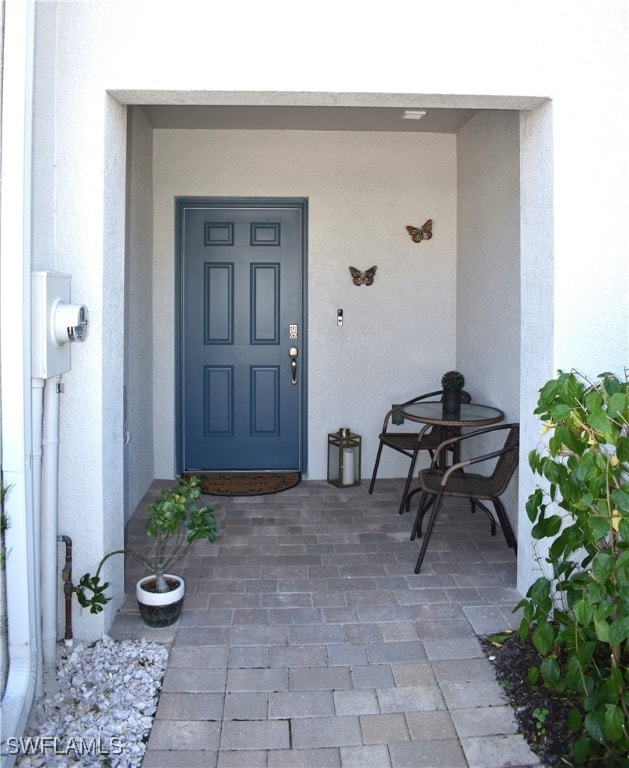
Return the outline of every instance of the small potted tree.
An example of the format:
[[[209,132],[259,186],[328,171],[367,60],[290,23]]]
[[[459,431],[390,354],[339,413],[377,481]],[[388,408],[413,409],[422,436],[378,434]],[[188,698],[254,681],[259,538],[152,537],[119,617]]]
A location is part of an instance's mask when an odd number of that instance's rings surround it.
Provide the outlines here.
[[[444,413],[456,417],[460,414],[461,394],[465,381],[463,376],[459,371],[452,370],[443,374],[441,381],[443,392],[442,400]]]
[[[137,581],[136,594],[141,615],[146,624],[152,627],[168,627],[178,620],[182,609],[185,591],[185,583],[182,577],[169,573],[170,568],[185,556],[193,542],[200,539],[215,542],[217,528],[212,508],[207,506],[199,507],[197,503],[201,494],[198,478],[194,477],[187,479],[179,477],[177,488],[164,488],[159,499],[149,505],[146,526],[147,535],[155,539],[152,555],[146,556],[128,548],[109,552],[101,560],[94,575],[85,573],[75,589],[81,606],[89,608],[91,613],[99,613],[110,599],[105,594],[109,582],[101,582],[101,569],[109,558],[118,554],[126,555],[144,566],[149,574]]]

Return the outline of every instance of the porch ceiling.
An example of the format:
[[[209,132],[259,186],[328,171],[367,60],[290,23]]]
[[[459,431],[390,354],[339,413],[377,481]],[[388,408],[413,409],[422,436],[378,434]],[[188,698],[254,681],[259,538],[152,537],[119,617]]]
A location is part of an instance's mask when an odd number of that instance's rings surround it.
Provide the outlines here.
[[[151,126],[156,129],[294,130],[313,131],[369,131],[455,133],[479,111],[469,108],[424,108],[426,113],[422,119],[401,119],[405,110],[401,107],[345,106],[297,106],[275,105],[261,106],[239,105],[144,105],[142,108]],[[415,106],[409,106],[413,112],[422,108]]]

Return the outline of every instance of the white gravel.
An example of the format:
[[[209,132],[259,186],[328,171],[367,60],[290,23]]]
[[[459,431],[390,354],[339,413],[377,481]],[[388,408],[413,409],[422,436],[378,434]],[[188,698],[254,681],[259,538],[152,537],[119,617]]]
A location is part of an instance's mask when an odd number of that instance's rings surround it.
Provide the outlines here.
[[[22,768],[86,766],[108,766],[120,768],[130,768],[141,765],[157,704],[163,676],[167,666],[168,652],[166,646],[145,641],[118,641],[105,637],[94,644],[79,644],[63,653],[58,662],[53,688],[34,706],[25,737],[11,746],[17,755],[16,764]]]

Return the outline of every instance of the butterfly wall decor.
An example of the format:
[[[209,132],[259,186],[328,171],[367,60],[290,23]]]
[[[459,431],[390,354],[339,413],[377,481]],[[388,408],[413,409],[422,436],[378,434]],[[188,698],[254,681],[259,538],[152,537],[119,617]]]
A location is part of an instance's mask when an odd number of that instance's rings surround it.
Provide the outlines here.
[[[422,240],[428,240],[432,238],[432,230],[433,220],[429,219],[419,228],[408,225],[406,228],[413,241],[420,244]]]
[[[376,265],[364,271],[361,271],[350,265],[349,269],[354,285],[358,286],[363,285],[369,286],[373,284],[377,267]]]

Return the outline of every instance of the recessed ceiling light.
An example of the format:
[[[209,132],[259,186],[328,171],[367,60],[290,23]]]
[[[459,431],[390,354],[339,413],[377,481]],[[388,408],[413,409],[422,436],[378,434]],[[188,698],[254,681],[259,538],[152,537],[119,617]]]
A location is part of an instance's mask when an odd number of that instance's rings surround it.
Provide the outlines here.
[[[413,120],[420,120],[426,115],[426,111],[416,110],[405,110],[402,115],[402,119]]]

